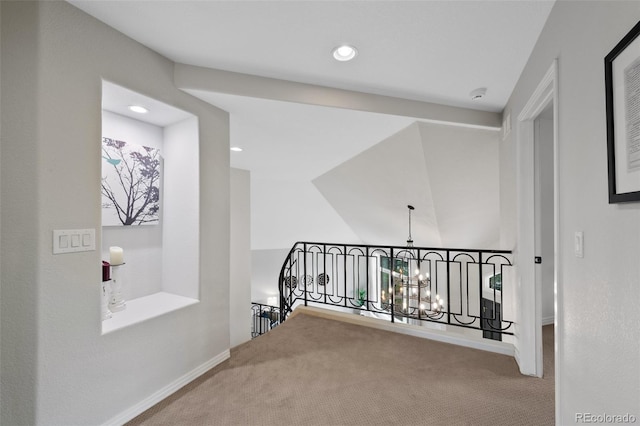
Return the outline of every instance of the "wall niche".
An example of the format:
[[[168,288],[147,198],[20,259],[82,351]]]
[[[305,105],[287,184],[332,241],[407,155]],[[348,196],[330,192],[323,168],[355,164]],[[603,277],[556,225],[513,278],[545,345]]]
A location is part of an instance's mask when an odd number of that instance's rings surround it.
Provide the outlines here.
[[[102,80],[101,200],[102,206],[101,248],[103,260],[110,262],[110,246],[122,247],[124,264],[117,267],[126,308],[111,313],[111,317],[102,321],[102,335],[199,302],[199,145],[198,118],[194,115],[157,100],[110,82]],[[143,106],[148,112],[131,111],[131,106]]]

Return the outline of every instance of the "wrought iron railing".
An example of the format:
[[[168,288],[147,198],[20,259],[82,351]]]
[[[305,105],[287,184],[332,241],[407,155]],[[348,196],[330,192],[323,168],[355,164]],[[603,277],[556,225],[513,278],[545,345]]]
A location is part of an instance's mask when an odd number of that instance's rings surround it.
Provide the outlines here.
[[[513,334],[513,321],[504,317],[512,315],[513,280],[512,252],[502,250],[478,250],[417,247],[385,246],[298,242],[291,249],[282,267],[279,278],[280,300],[280,318],[283,322],[297,304],[320,304],[355,310],[394,322],[417,324],[428,322],[482,330],[484,337],[499,340],[503,334]]]
[[[277,307],[269,305],[257,303],[252,303],[251,309],[252,323],[251,337],[254,338],[269,331],[280,323],[280,309]]]

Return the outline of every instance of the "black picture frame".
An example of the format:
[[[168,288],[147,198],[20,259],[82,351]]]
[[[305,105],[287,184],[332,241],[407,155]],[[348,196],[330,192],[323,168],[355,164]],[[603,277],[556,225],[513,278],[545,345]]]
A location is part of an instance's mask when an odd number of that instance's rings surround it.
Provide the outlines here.
[[[640,201],[640,91],[634,96],[627,91],[627,85],[634,86],[640,82],[640,65],[640,20],[610,52],[605,58],[606,121],[607,125],[608,183],[610,204]],[[638,109],[632,116],[631,125],[628,119],[629,104],[633,105],[636,101]],[[636,132],[638,137],[628,137]]]

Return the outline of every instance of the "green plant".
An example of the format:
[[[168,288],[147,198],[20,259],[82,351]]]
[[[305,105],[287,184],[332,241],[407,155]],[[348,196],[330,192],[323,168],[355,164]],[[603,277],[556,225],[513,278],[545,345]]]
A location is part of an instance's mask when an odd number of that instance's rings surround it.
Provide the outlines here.
[[[358,306],[362,306],[365,304],[366,298],[366,290],[364,289],[360,289],[358,292]]]

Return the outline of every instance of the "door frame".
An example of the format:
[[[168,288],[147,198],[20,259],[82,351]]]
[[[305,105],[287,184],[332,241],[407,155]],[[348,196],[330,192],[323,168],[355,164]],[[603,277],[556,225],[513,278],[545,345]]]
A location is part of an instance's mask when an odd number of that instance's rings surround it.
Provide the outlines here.
[[[558,302],[561,298],[558,285],[558,278],[561,262],[559,253],[560,239],[558,152],[558,60],[555,59],[526,104],[518,116],[516,145],[517,187],[518,191],[517,204],[517,247],[516,251],[519,318],[519,323],[516,328],[518,335],[517,339],[516,356],[521,373],[539,377],[543,375],[541,283],[539,268],[535,268],[534,259],[536,255],[535,236],[535,180],[534,176],[535,160],[534,145],[535,141],[534,122],[547,106],[553,105],[554,204],[554,291],[555,295],[554,308],[555,352],[557,353],[558,317]]]

